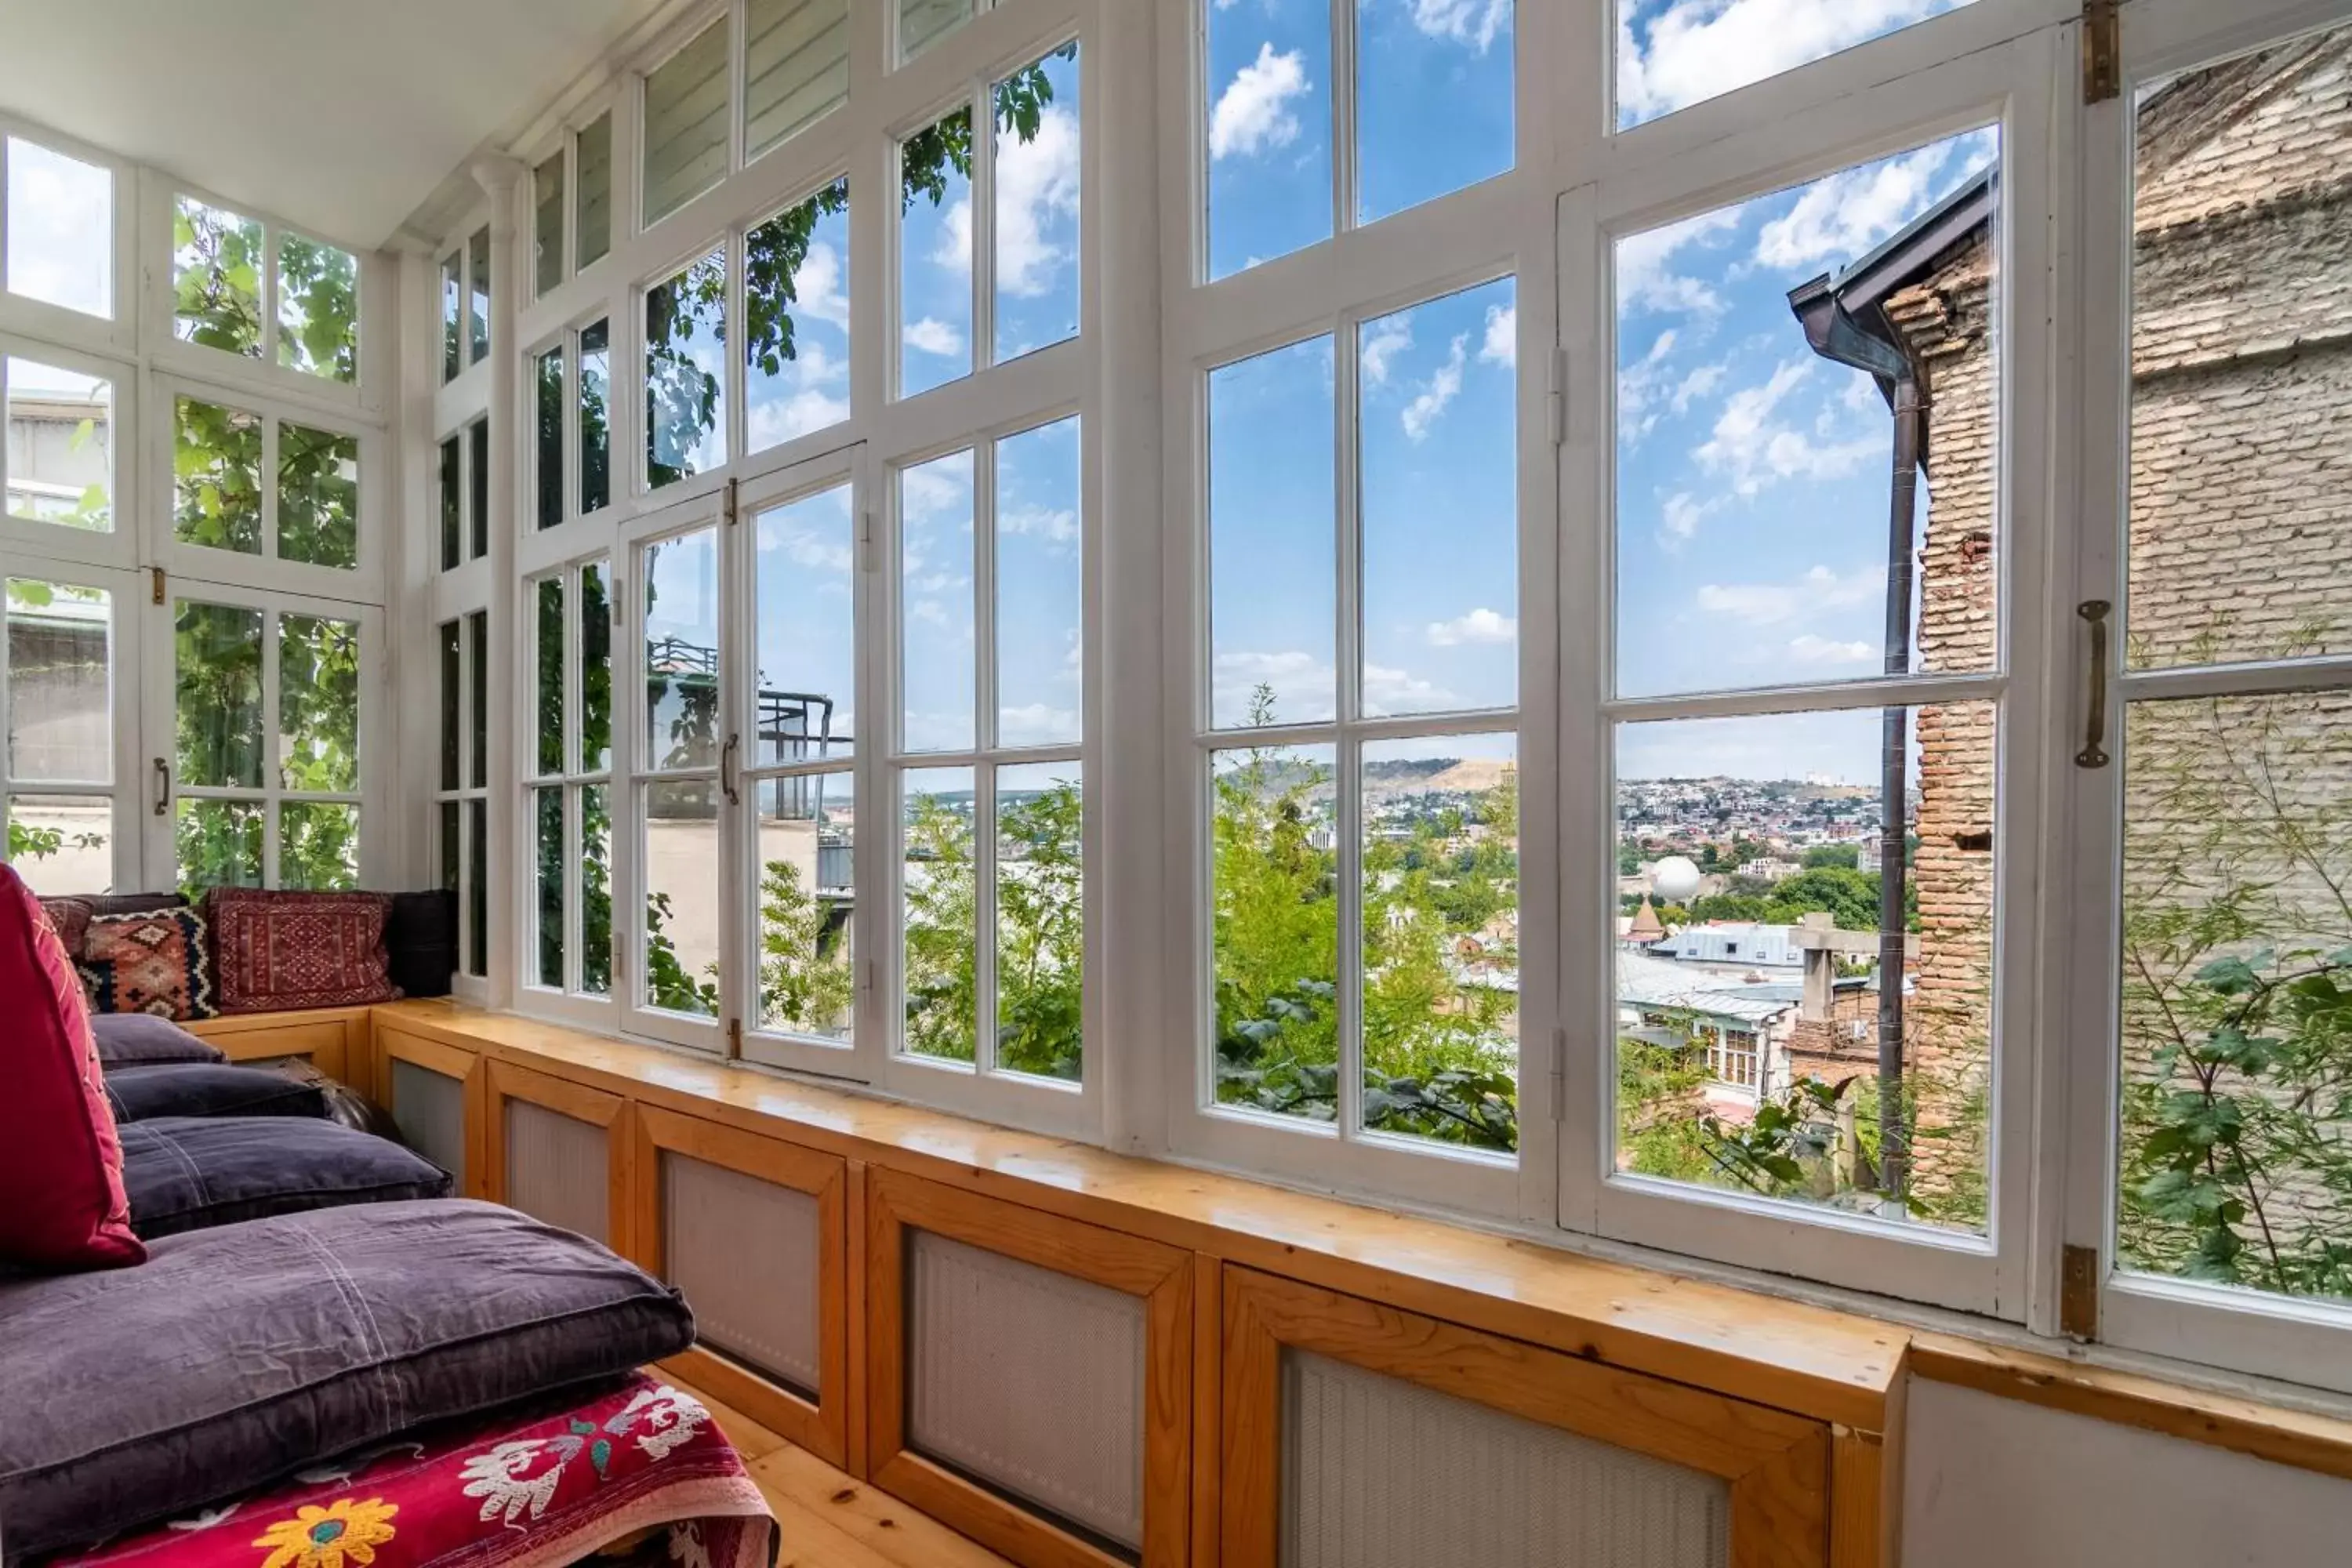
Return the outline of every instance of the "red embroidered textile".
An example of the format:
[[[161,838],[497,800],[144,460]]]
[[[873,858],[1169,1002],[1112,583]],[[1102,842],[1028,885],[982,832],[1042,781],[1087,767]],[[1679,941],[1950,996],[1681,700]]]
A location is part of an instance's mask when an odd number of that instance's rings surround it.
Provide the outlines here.
[[[53,1568],[554,1568],[647,1535],[666,1548],[656,1560],[682,1568],[768,1568],[775,1554],[776,1523],[739,1455],[695,1398],[641,1373],[603,1394],[551,1413],[446,1423],[313,1468],[287,1482],[78,1556],[56,1558]]]
[[[234,1013],[365,1005],[398,999],[403,993],[390,981],[384,934],[390,909],[389,895],[361,892],[324,892],[215,888],[205,895],[205,910],[212,928],[221,1012]]]
[[[39,900],[51,924],[58,933],[68,957],[76,961],[80,957],[89,925],[97,910],[89,900],[69,897],[45,897]]]
[[[89,924],[79,962],[94,1009],[107,1013],[146,1013],[174,1020],[210,1017],[216,1012],[209,940],[203,916],[187,907],[165,907],[147,911],[94,916]]]

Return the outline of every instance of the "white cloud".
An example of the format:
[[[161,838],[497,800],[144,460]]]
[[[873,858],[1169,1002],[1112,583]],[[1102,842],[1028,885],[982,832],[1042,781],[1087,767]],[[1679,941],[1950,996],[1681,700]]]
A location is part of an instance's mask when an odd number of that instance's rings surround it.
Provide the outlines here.
[[[1660,333],[1643,358],[1621,369],[1617,376],[1616,397],[1621,437],[1629,442],[1637,442],[1655,426],[1660,416],[1654,411],[1664,381],[1671,374],[1665,363],[1676,345],[1678,334],[1671,329]]]
[[[1402,411],[1401,418],[1405,434],[1416,443],[1425,438],[1431,426],[1460,392],[1465,360],[1467,334],[1457,334],[1452,341],[1447,363],[1439,368],[1422,390]]]
[[[933,264],[956,278],[967,278],[971,272],[973,243],[972,210],[969,194],[960,197],[945,209],[940,231],[929,258]]]
[[[1671,397],[1671,406],[1677,415],[1685,414],[1696,401],[1713,393],[1722,384],[1727,374],[1727,365],[1721,361],[1696,368],[1687,374],[1676,386]]]
[[[1649,119],[1767,78],[1956,6],[1968,0],[1674,0],[1638,37],[1628,18],[1619,26],[1617,90],[1621,110],[1636,121]]]
[[[902,331],[906,343],[919,352],[942,356],[960,355],[963,351],[964,342],[961,331],[955,325],[927,316],[906,325]]]
[[[1454,695],[1442,686],[1401,670],[1369,663],[1364,666],[1362,696],[1365,712],[1375,717],[1399,711],[1425,710],[1454,700]]]
[[[1810,632],[1794,637],[1789,645],[1790,658],[1801,664],[1847,664],[1866,662],[1878,657],[1880,650],[1868,642],[1860,640],[1845,641],[1824,638]]]
[[[911,521],[926,521],[951,511],[968,526],[971,508],[970,471],[966,466],[952,473],[940,471],[939,467],[928,464],[903,470],[900,476],[901,503],[905,516]]]
[[[811,333],[796,339],[794,358],[783,363],[776,378],[754,377],[748,392],[747,431],[751,448],[756,451],[848,419],[851,410],[846,395],[848,367]]]
[[[1726,307],[1721,298],[1705,280],[1674,273],[1668,265],[1677,253],[1738,226],[1741,215],[1738,208],[1722,208],[1621,238],[1615,247],[1618,294],[1621,308],[1709,315],[1717,314]]]
[[[1076,117],[1066,109],[1049,108],[1043,111],[1035,138],[1024,142],[1015,137],[1002,142],[997,163],[997,277],[999,287],[1019,297],[1043,296],[1063,281],[1062,272],[1075,259],[1074,249],[1046,237],[1058,222],[1075,219],[1078,210],[1080,174],[1079,137]]]
[[[1412,339],[1409,322],[1402,316],[1385,319],[1363,342],[1360,352],[1361,373],[1366,384],[1380,385],[1386,382],[1391,362],[1397,353],[1411,346]]]
[[[794,564],[810,570],[845,575],[851,571],[855,561],[854,547],[844,538],[830,537],[824,531],[780,521],[785,514],[772,512],[760,521],[759,547],[761,553],[781,553]],[[847,534],[845,517],[838,532]]]
[[[999,741],[1007,745],[1040,744],[1072,739],[1080,731],[1080,719],[1076,710],[1039,702],[1005,707],[999,711]]]
[[[1817,444],[1814,438],[1775,416],[1785,398],[1812,377],[1816,361],[1794,358],[1780,365],[1765,384],[1742,388],[1729,396],[1708,440],[1695,450],[1694,457],[1709,471],[1727,473],[1736,492],[1750,498],[1778,480],[1795,478],[1826,479],[1844,477],[1885,450],[1885,437],[1873,431],[1843,443]]]
[[[910,605],[909,613],[913,618],[931,624],[944,629],[950,629],[950,619],[944,608],[937,600],[929,598],[916,598]]]
[[[1451,620],[1430,623],[1426,628],[1426,638],[1432,646],[1445,647],[1474,644],[1507,645],[1516,641],[1517,623],[1515,618],[1486,607],[1477,607]]]
[[[108,172],[19,139],[9,150],[9,227],[5,264],[12,292],[101,316],[112,309],[112,181]]]
[[[1303,54],[1297,49],[1276,55],[1270,41],[1263,43],[1255,61],[1241,68],[1221,94],[1211,112],[1208,141],[1213,160],[1235,154],[1247,155],[1288,145],[1300,134],[1300,121],[1288,107],[1292,100],[1313,91],[1306,75]]]
[[[1885,585],[1884,572],[1866,569],[1843,575],[1817,563],[1798,582],[1787,584],[1702,584],[1696,595],[1697,607],[1704,612],[1759,626],[1780,625],[1819,611],[1856,607],[1883,598]]]
[[[1274,693],[1273,721],[1281,724],[1326,721],[1333,716],[1335,672],[1329,661],[1299,649],[1278,651],[1238,651],[1218,654],[1213,667],[1213,719],[1221,727],[1244,723],[1253,693],[1262,684]],[[1364,668],[1363,699],[1366,712],[1375,715],[1407,710],[1427,710],[1456,700],[1447,689],[1404,670],[1367,663]]]
[[[1413,24],[1426,36],[1450,38],[1484,54],[1510,23],[1512,0],[1409,0]]]
[[[830,244],[812,242],[793,279],[797,297],[793,313],[823,321],[846,331],[849,326],[849,303],[842,284],[841,256]]]
[[[1662,541],[1670,549],[1678,549],[1681,543],[1694,537],[1699,522],[1720,503],[1713,500],[1702,501],[1685,492],[1678,492],[1669,497],[1662,510]]]
[[[1514,306],[1489,306],[1486,310],[1484,338],[1479,355],[1481,362],[1508,367],[1516,366],[1517,334],[1516,310]]]
[[[1066,545],[1077,540],[1079,529],[1077,514],[1074,510],[1025,507],[1000,510],[997,521],[998,531],[1005,534],[1037,537],[1050,545]]]
[[[1833,258],[1842,262],[1854,260],[1927,208],[1942,190],[1938,178],[1955,149],[1944,142],[1880,163],[1832,174],[1808,186],[1787,213],[1763,225],[1754,259],[1769,269],[1792,270]]]

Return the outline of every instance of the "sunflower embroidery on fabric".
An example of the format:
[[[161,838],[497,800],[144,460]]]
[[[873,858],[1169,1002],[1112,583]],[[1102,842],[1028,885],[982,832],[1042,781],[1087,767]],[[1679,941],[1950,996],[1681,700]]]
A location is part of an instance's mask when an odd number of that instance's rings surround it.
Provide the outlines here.
[[[362,1565],[373,1563],[376,1547],[393,1540],[396,1532],[389,1521],[400,1510],[378,1497],[361,1501],[344,1497],[322,1508],[307,1504],[298,1509],[296,1517],[273,1523],[251,1544],[272,1549],[260,1568],[345,1568],[346,1562]]]

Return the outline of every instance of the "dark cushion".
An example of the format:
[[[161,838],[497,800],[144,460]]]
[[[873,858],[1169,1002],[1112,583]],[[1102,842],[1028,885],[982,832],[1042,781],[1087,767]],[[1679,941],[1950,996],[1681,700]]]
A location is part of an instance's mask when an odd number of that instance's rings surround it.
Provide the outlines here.
[[[96,915],[107,915],[132,913],[162,908],[188,907],[191,902],[184,892],[164,892],[89,895],[75,895],[82,901],[91,905]]]
[[[222,1062],[227,1058],[220,1049],[166,1018],[146,1014],[93,1014],[92,1026],[101,1064],[107,1068],[171,1062]]]
[[[422,1424],[611,1376],[682,1351],[693,1342],[693,1321],[680,1296],[594,1243],[493,1205],[446,1199],[318,1210],[164,1237],[137,1269],[0,1282],[0,1320],[9,1349],[0,1365],[0,1505],[11,1560],[83,1544],[199,1509]]]
[[[132,1227],[142,1239],[317,1208],[448,1196],[452,1183],[448,1173],[396,1143],[336,1123],[279,1117],[166,1118],[129,1123],[123,1127],[124,1173]]]
[[[394,894],[385,938],[392,982],[409,998],[448,995],[457,960],[457,923],[456,893],[448,889]]]
[[[330,1111],[321,1088],[265,1069],[222,1063],[168,1063],[112,1068],[104,1075],[104,1088],[119,1124],[157,1118],[241,1117],[326,1119]]]
[[[97,912],[89,900],[71,897],[43,897],[39,901],[53,928],[57,932],[69,959],[79,960],[89,924]]]

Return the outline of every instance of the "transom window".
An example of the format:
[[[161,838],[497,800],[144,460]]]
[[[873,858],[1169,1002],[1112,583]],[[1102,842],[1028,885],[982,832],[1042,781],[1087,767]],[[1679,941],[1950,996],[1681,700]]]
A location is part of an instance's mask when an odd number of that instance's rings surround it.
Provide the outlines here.
[[[174,201],[173,274],[174,331],[181,340],[347,384],[358,381],[360,267],[353,254],[269,222],[249,218],[184,194]]]
[[[0,289],[20,299],[100,318],[114,315],[114,176],[110,167],[76,158],[24,137],[0,136],[0,229],[6,237],[5,251],[0,251]]]

